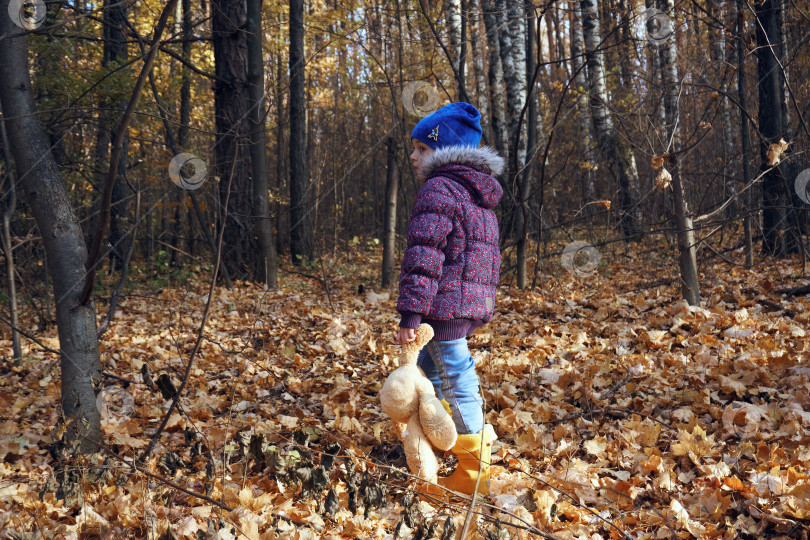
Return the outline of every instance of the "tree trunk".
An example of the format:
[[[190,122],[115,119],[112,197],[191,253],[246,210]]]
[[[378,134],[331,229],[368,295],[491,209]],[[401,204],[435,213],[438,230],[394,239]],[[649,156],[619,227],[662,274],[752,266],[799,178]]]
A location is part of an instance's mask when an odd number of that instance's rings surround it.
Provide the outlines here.
[[[133,240],[127,231],[130,223],[128,202],[130,191],[126,182],[126,172],[128,168],[128,154],[129,144],[128,133],[124,133],[123,141],[116,179],[113,188],[110,221],[111,266],[121,269],[130,245]],[[104,45],[102,65],[105,70],[111,71],[126,62],[128,58],[125,30],[127,22],[127,3],[111,0],[105,0],[103,13],[104,29]],[[111,105],[118,112],[111,118],[113,125],[119,124],[127,105],[127,101],[123,100]],[[110,137],[114,140],[117,133],[113,131]],[[107,156],[107,148],[105,148],[105,159]],[[98,129],[107,129],[105,125]]]
[[[0,104],[0,141],[3,147],[3,156],[5,164],[5,179],[9,184],[3,196],[7,201],[3,210],[2,239],[2,248],[6,258],[6,266],[8,283],[9,303],[9,315],[12,328],[12,350],[16,365],[20,365],[22,354],[18,317],[15,270],[13,252],[13,247],[11,241],[11,221],[16,205],[16,184],[13,172],[12,159],[10,153],[10,148],[3,115],[2,104]]]
[[[191,104],[191,73],[188,65],[192,63],[191,56],[191,48],[193,36],[193,19],[191,9],[191,0],[181,0],[182,8],[182,34],[183,42],[181,46],[182,56],[184,63],[181,64],[181,80],[179,113],[180,117],[180,123],[177,134],[177,145],[181,151],[185,151],[188,140],[190,116]]]
[[[177,133],[177,147],[182,151],[187,151],[190,116],[191,84],[190,70],[186,65],[191,63],[191,42],[193,38],[191,4],[191,0],[181,0],[182,8],[182,24],[181,28],[183,39],[181,54],[185,62],[180,65],[181,75],[181,82],[179,112],[180,122]],[[185,212],[185,197],[181,190],[175,190],[170,196],[175,205],[171,240],[174,246],[180,248],[181,244],[179,235]],[[189,238],[186,244],[187,251],[192,254],[191,237],[194,229],[188,229]],[[177,252],[173,250],[172,261],[174,261]]]
[[[267,139],[265,123],[266,115],[264,97],[264,64],[262,51],[263,33],[261,21],[261,0],[247,0],[247,24],[249,117],[251,134],[250,147],[253,181],[253,216],[256,221],[255,228],[260,251],[261,276],[266,287],[275,289],[277,285],[277,264],[275,246],[269,212],[268,187],[269,168],[267,156]]]
[[[387,142],[387,164],[384,225],[384,235],[381,285],[383,289],[390,287],[394,276],[394,261],[396,242],[397,205],[399,182],[399,174],[397,162],[397,145],[395,137],[390,137]]]
[[[751,152],[751,146],[748,122],[745,65],[745,51],[744,38],[745,26],[743,0],[735,0],[737,20],[736,35],[736,46],[738,66],[737,72],[738,78],[738,99],[740,111],[741,158],[743,175],[741,184],[745,187],[751,178],[750,162]],[[745,194],[746,208],[743,224],[744,230],[746,265],[753,266],[753,246],[752,189],[748,189]]]
[[[620,56],[620,62],[621,84],[622,88],[627,89],[632,88],[632,63],[635,52],[632,47],[634,37],[631,27],[631,23],[635,18],[633,11],[633,3],[623,0],[618,0],[617,5],[617,11],[619,15],[620,33],[620,46],[616,49]]]
[[[583,145],[583,157],[580,167],[580,174],[583,206],[595,200],[594,183],[594,173],[596,166],[594,155],[589,115],[587,111],[588,105],[588,98],[586,76],[584,61],[582,19],[581,8],[579,0],[574,0],[569,3],[573,16],[571,23],[571,61],[575,87],[575,96],[576,118]]]
[[[801,252],[803,260],[806,259],[805,245],[801,240],[801,234],[807,230],[807,219],[808,213],[804,210],[805,204],[799,197],[792,184],[801,171],[800,160],[795,158],[782,159],[779,166],[783,177],[788,180],[786,189],[790,203],[787,212],[791,232],[786,240],[788,252]],[[783,89],[781,102],[783,123],[783,132],[785,141],[796,141],[796,135],[791,126],[790,85],[789,70],[793,64],[789,50],[789,44],[796,42],[788,34],[790,27],[786,26],[785,14],[788,8],[784,0],[778,0],[779,15],[778,20],[778,32],[781,37],[779,63],[781,65],[780,74],[783,79]],[[795,154],[795,147],[790,147],[789,153]]]
[[[480,16],[482,12],[481,7],[481,0],[469,0],[469,11],[470,15],[468,25],[473,57],[475,76],[477,100],[477,107],[481,115],[482,127],[486,144],[494,146],[495,144],[492,129],[489,108],[489,99],[484,66],[484,59],[486,54],[486,45],[484,37],[480,32],[481,27]]]
[[[527,155],[525,166],[520,180],[519,193],[519,211],[521,215],[521,228],[518,232],[517,253],[517,287],[524,290],[528,284],[527,267],[527,257],[529,238],[528,234],[529,226],[529,191],[533,168],[532,164],[536,155],[537,135],[537,94],[534,82],[534,74],[536,67],[535,45],[537,38],[537,23],[534,5],[528,0],[525,5],[525,13],[527,29],[525,72],[526,84],[528,89],[527,100],[528,98]]]
[[[102,385],[94,302],[90,301],[82,306],[80,299],[85,278],[86,247],[80,225],[72,207],[58,169],[50,152],[48,139],[39,121],[39,114],[34,105],[33,92],[29,76],[25,37],[6,37],[0,51],[0,100],[6,119],[6,125],[20,184],[37,223],[47,255],[48,270],[53,281],[60,351],[62,413],[68,421],[66,436],[68,440],[81,439],[80,450],[88,453],[97,451],[100,443],[100,414],[96,403],[97,391]],[[9,17],[0,17],[0,35],[11,36],[21,30],[12,23]],[[9,0],[0,0],[0,13],[7,13]]]
[[[679,120],[679,100],[680,86],[675,63],[676,57],[676,44],[673,37],[659,45],[661,53],[665,116],[669,143],[666,151],[670,158],[674,209],[677,231],[682,296],[691,305],[700,306],[700,297],[693,226],[685,198],[678,160],[680,151]],[[672,0],[662,0],[661,4],[664,12],[670,16],[674,16]]]
[[[520,191],[518,177],[518,168],[525,162],[526,150],[526,141],[522,131],[519,134],[519,120],[521,111],[526,101],[525,52],[525,24],[523,3],[503,0],[498,0],[501,44],[500,48],[506,89],[507,127],[508,139],[508,162],[503,182],[506,202],[509,206],[503,229],[506,231],[505,237],[513,237],[519,234],[522,229],[522,214],[520,206]]]
[[[792,221],[788,208],[792,204],[781,164],[772,168],[767,156],[770,145],[777,143],[783,138],[789,140],[789,135],[784,132],[785,123],[783,102],[784,90],[783,70],[779,63],[781,56],[782,37],[779,23],[781,4],[778,0],[764,0],[756,5],[756,29],[759,102],[758,122],[761,136],[760,148],[761,170],[763,174],[762,186],[763,202],[763,252],[779,257],[783,257],[796,250],[799,238],[797,230],[789,225]],[[787,156],[783,155],[782,162]]]
[[[286,181],[288,177],[286,162],[289,155],[285,139],[285,135],[287,120],[285,113],[287,109],[284,105],[284,85],[277,83],[275,87],[275,94],[274,98],[276,117],[276,127],[275,131],[276,139],[276,190],[277,196],[288,191]],[[290,217],[281,211],[281,205],[278,201],[279,197],[276,197],[276,202],[274,206],[276,221],[276,253],[282,253],[290,243],[288,227],[290,223]],[[277,54],[276,63],[276,81],[283,81],[286,71],[281,54]],[[279,31],[278,39],[279,43],[283,42],[282,28],[282,18],[279,14],[277,24]]]
[[[309,214],[306,203],[306,195],[309,188],[309,179],[307,159],[306,106],[305,82],[304,29],[304,13],[303,0],[290,0],[290,94],[289,98],[290,104],[290,178],[289,182],[290,196],[290,246],[292,262],[296,265],[302,264],[304,258],[312,259],[313,242]]]
[[[464,78],[461,62],[462,36],[462,4],[461,0],[448,0],[446,4],[447,10],[447,23],[450,45],[451,58],[453,70],[457,77],[457,96],[461,96]]]
[[[219,180],[219,196],[222,207],[220,217],[227,215],[223,236],[222,263],[228,260],[233,278],[256,279],[260,274],[259,248],[256,238],[254,220],[249,218],[252,211],[253,188],[251,178],[251,165],[247,147],[237,148],[250,138],[250,123],[248,119],[248,63],[246,25],[246,0],[213,0],[212,32],[216,74],[219,79],[214,85],[215,123],[217,133],[214,174]],[[227,199],[229,208],[223,208]]]
[[[726,67],[729,63],[725,48],[725,33],[723,28],[718,26],[714,20],[707,23],[707,32],[709,40],[709,50],[715,74],[715,80],[707,82],[716,84],[719,94],[718,101],[723,128],[716,131],[717,136],[722,138],[723,160],[723,175],[725,192],[723,199],[735,197],[737,187],[733,175],[728,174],[729,162],[733,153],[733,136],[731,128],[729,105],[727,95]],[[717,20],[723,20],[723,8],[719,0],[709,0],[707,7],[710,13],[717,14]],[[733,204],[729,208],[728,214],[730,218],[737,213],[737,205]]]
[[[603,57],[600,49],[601,41],[596,0],[582,0],[580,6],[582,11],[583,33],[587,59],[589,90],[589,99],[594,130],[602,155],[601,159],[607,163],[609,172],[618,183],[621,215],[620,224],[624,235],[629,238],[636,238],[641,230],[641,213],[638,205],[639,195],[639,180],[633,151],[624,143],[620,142],[608,109],[608,99],[605,79]]]
[[[502,97],[504,91],[503,68],[501,57],[499,31],[496,0],[481,0],[482,6],[482,13],[485,25],[489,55],[488,70],[489,92],[489,100],[492,106],[491,111],[491,130],[493,134],[490,144],[498,150],[502,156],[508,156],[508,141],[505,103]]]
[[[558,62],[562,58],[557,55],[558,51],[555,45],[555,38],[554,33],[555,25],[553,13],[554,9],[553,5],[548,7],[545,16],[546,38],[548,46],[548,58],[550,75],[553,80],[558,81],[561,79],[560,71],[560,66]]]

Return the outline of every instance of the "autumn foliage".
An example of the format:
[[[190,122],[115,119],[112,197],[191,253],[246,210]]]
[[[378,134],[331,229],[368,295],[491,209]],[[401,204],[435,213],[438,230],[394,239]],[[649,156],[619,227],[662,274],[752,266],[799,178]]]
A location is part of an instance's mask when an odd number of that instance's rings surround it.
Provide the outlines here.
[[[242,282],[230,290],[217,286],[188,384],[154,451],[143,464],[135,460],[149,443],[182,376],[201,323],[208,292],[202,279],[174,288],[153,289],[143,284],[121,300],[103,347],[104,387],[101,400],[105,447],[92,457],[59,465],[58,405],[60,390],[55,355],[28,341],[24,366],[4,365],[0,401],[5,419],[0,426],[0,528],[19,538],[411,538],[452,538],[460,532],[470,501],[456,498],[448,504],[413,497],[401,447],[375,397],[399,355],[392,338],[397,320],[393,295],[372,290],[379,253],[359,252],[335,258],[311,275],[283,274],[276,292]],[[588,277],[573,276],[552,259],[541,261],[542,281],[533,293],[501,287],[495,318],[471,340],[487,403],[487,419],[497,430],[491,495],[477,502],[469,538],[530,538],[542,533],[558,538],[804,538],[810,522],[810,445],[810,373],[806,335],[810,314],[806,297],[786,298],[775,290],[792,285],[801,267],[797,259],[745,269],[717,260],[704,268],[705,307],[691,307],[680,300],[673,268],[660,268],[661,245],[629,253],[603,249],[601,266]],[[55,328],[37,329],[42,347],[57,348]]]

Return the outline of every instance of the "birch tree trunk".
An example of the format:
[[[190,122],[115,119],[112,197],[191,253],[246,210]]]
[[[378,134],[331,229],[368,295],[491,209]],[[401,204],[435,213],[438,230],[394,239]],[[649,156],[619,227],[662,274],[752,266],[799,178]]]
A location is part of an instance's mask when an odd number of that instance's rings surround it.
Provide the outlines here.
[[[462,4],[461,0],[448,0],[446,4],[447,6],[447,22],[450,46],[451,59],[454,73],[456,73],[458,78],[456,82],[458,87],[457,95],[461,96],[461,87],[465,77],[462,71],[463,67],[460,63],[462,43]]]
[[[620,224],[625,237],[636,238],[641,230],[641,213],[638,205],[639,195],[639,180],[634,155],[628,145],[620,141],[608,109],[608,99],[601,43],[597,5],[596,0],[582,0],[580,4],[584,39],[587,61],[589,89],[589,100],[594,130],[600,149],[601,159],[605,162],[612,177],[617,181],[620,200]]]
[[[508,237],[518,234],[522,229],[522,212],[520,208],[518,169],[525,163],[526,149],[526,140],[523,132],[519,128],[519,117],[526,100],[525,53],[525,25],[523,3],[504,0],[499,0],[499,31],[501,42],[500,48],[506,91],[506,104],[508,147],[508,162],[503,183],[504,190],[507,195],[511,210],[505,221],[504,228]]]
[[[0,48],[0,97],[19,183],[36,220],[47,256],[48,271],[52,279],[56,306],[57,327],[60,342],[61,396],[63,415],[68,421],[66,436],[68,440],[80,439],[79,450],[88,453],[97,451],[100,443],[100,414],[96,403],[97,393],[102,384],[94,303],[92,299],[82,306],[80,299],[85,278],[86,247],[81,227],[71,205],[58,168],[51,154],[49,141],[39,121],[28,71],[27,49],[24,37],[17,35],[22,29],[15,26],[7,16],[0,16],[0,35],[7,36]],[[0,13],[7,14],[9,0],[0,0]]]
[[[253,182],[253,193],[252,208],[256,234],[260,250],[260,274],[266,287],[275,289],[277,285],[277,264],[275,246],[269,212],[268,187],[269,168],[267,156],[267,137],[265,123],[266,115],[264,95],[264,66],[262,46],[264,32],[261,22],[261,0],[247,0],[247,32],[249,116],[251,137],[250,148]]]
[[[594,172],[596,168],[588,109],[588,94],[584,62],[582,14],[579,0],[574,0],[568,3],[573,15],[571,22],[571,37],[570,42],[572,71],[574,75],[575,93],[576,121],[582,137],[583,151],[583,158],[580,165],[581,171],[580,175],[582,195],[582,204],[586,205],[595,199],[594,186]]]
[[[659,45],[662,62],[663,92],[667,134],[669,139],[667,152],[671,166],[670,172],[672,177],[671,187],[673,195],[674,211],[676,221],[682,296],[691,305],[700,306],[700,298],[693,224],[687,206],[679,167],[680,135],[679,95],[681,90],[676,68],[676,44],[674,36]],[[674,19],[672,0],[661,0],[662,11]]]

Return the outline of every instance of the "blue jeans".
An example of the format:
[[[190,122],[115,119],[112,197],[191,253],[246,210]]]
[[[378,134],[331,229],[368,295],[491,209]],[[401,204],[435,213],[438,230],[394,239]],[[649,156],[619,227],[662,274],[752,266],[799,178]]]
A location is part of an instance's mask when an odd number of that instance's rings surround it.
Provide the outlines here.
[[[469,352],[466,337],[450,341],[430,341],[421,351],[417,364],[425,373],[428,379],[432,382],[438,398],[447,400],[450,405],[455,426],[459,434],[471,434],[478,433],[484,428],[483,400],[479,388],[479,380],[475,370],[474,361]]]

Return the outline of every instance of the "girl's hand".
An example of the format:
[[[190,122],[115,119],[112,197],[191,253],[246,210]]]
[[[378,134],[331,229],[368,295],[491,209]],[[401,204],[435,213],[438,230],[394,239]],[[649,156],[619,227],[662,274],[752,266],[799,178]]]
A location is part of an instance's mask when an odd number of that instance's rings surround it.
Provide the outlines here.
[[[415,340],[415,330],[411,328],[406,328],[400,327],[397,333],[396,338],[396,342],[401,345]]]

